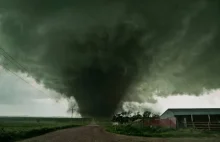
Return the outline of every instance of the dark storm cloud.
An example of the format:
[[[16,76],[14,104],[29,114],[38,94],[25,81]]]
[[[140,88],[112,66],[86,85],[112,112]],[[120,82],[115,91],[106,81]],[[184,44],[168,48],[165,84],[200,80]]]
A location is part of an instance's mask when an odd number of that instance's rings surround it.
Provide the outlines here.
[[[20,0],[16,1],[8,0],[0,0],[0,22],[1,26],[0,33],[0,38],[1,46],[15,58],[26,67],[27,71],[23,69],[23,72],[27,72],[39,82],[43,83],[46,87],[57,91],[68,97],[75,96],[80,109],[80,113],[85,116],[108,116],[112,114],[118,106],[122,99],[126,99],[126,94],[131,94],[129,98],[136,99],[140,93],[150,96],[156,94],[165,96],[169,94],[182,93],[198,94],[202,92],[203,88],[210,89],[214,89],[219,88],[220,82],[218,74],[220,70],[219,65],[220,61],[219,54],[219,26],[220,22],[219,17],[219,2],[216,0],[211,1],[199,0],[195,1],[187,0],[182,1],[170,0],[165,1],[161,0],[135,1],[106,1],[75,1],[65,0],[61,1],[49,0],[45,1],[41,0],[32,1],[26,0]],[[3,60],[3,64],[9,68],[16,70],[15,66],[10,65],[7,60]]]

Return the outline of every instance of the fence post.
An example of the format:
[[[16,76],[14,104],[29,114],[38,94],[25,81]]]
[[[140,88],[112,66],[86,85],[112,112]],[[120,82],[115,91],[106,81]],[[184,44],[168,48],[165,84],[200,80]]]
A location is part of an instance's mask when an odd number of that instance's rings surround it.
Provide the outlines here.
[[[169,119],[170,125],[170,129],[171,127],[171,119]]]
[[[187,128],[187,121],[185,117],[184,118],[184,127]]]
[[[208,113],[208,120],[209,118],[208,125],[209,131],[210,129],[210,115]]]
[[[194,130],[195,128],[195,126],[193,120],[193,115],[191,113],[191,119]]]

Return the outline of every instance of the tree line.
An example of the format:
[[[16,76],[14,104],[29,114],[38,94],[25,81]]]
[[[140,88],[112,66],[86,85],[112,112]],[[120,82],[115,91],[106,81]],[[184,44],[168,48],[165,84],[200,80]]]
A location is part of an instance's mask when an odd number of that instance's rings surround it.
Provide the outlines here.
[[[139,113],[141,112],[133,113],[130,111],[123,111],[123,112],[115,114],[112,119],[112,122],[117,122],[121,124],[130,122],[139,121],[137,120],[142,121],[156,119],[160,118],[159,117],[159,115],[157,114],[155,114],[149,111],[146,111],[142,114]]]

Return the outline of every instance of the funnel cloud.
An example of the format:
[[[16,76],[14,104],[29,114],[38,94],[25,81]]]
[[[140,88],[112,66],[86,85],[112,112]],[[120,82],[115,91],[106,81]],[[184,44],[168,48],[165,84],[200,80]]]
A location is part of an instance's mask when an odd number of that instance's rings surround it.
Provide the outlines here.
[[[33,1],[25,0],[0,0],[0,46],[23,66],[20,69],[1,56],[0,60],[2,65],[14,71],[26,73],[34,78],[39,83],[50,89],[58,92],[64,96],[70,98],[74,97],[79,105],[79,111],[82,116],[107,117],[111,116],[119,106],[121,102],[130,100],[137,101],[151,101],[153,95],[164,96],[175,94],[185,94],[198,95],[207,90],[216,89],[220,87],[220,57],[219,59],[220,51],[220,29],[220,4],[218,0],[197,0],[193,1],[189,0],[183,0],[179,1],[173,0],[149,0],[145,1],[123,0],[114,1],[106,0],[83,0],[79,1],[73,0],[65,0],[61,1],[55,0],[37,0]]]

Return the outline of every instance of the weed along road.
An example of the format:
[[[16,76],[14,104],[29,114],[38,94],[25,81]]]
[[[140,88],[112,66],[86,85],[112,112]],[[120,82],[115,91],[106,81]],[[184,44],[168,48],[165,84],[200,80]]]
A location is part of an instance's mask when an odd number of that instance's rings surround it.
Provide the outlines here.
[[[86,126],[75,128],[66,129],[53,132],[47,134],[32,138],[22,141],[20,142],[219,142],[219,138],[153,138],[141,137],[127,136],[109,133],[107,132],[101,127],[97,125],[90,125]]]

